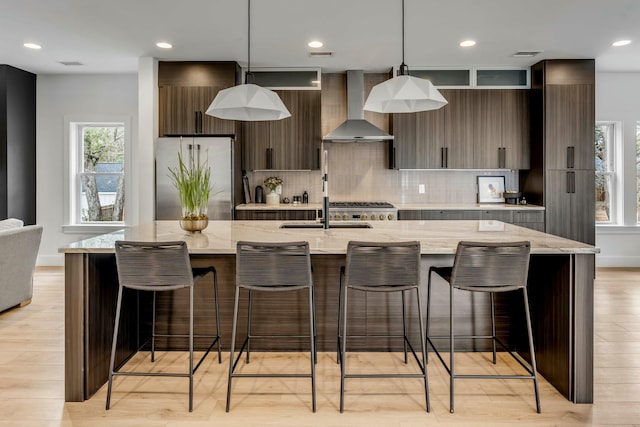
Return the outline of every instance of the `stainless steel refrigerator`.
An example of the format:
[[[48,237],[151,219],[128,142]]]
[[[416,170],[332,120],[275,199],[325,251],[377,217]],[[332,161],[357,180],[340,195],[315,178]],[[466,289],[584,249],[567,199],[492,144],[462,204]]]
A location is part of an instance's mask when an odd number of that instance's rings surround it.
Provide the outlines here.
[[[178,154],[180,150],[185,161],[192,156],[202,162],[208,159],[208,163],[211,169],[211,178],[213,185],[213,190],[210,197],[207,214],[210,220],[231,220],[233,216],[234,203],[233,196],[233,181],[234,139],[227,137],[169,137],[165,138],[158,138],[156,146],[155,178],[156,196],[156,220],[178,220],[182,214],[177,190],[171,182],[168,167],[175,168],[178,163]]]

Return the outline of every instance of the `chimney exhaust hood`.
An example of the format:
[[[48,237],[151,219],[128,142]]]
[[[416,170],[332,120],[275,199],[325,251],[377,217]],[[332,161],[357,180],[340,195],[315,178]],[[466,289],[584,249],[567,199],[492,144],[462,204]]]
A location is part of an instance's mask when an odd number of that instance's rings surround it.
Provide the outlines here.
[[[347,70],[347,120],[327,135],[323,137],[323,141],[328,142],[377,142],[393,140],[394,137],[364,119],[364,76],[362,70]]]

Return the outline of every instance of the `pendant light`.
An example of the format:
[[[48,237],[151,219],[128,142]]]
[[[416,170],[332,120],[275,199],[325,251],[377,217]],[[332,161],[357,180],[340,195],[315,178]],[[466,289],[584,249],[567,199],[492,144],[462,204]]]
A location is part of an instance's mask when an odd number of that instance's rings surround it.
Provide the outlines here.
[[[405,14],[404,0],[402,0],[402,62],[397,76],[373,87],[364,106],[364,110],[382,113],[407,113],[439,109],[448,103],[432,83],[428,80],[409,75],[408,68],[404,61],[405,47]]]
[[[211,104],[205,114],[223,119],[247,121],[260,121],[279,120],[292,116],[280,98],[275,92],[252,83],[253,81],[250,68],[250,30],[251,0],[248,0],[248,61],[244,84],[239,85],[219,91]]]

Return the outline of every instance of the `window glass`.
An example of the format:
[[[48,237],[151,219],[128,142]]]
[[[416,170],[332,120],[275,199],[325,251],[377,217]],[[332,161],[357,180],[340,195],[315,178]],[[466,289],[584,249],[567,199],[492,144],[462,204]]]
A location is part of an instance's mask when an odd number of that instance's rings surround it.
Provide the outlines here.
[[[77,223],[112,222],[124,222],[125,187],[124,178],[125,127],[123,123],[105,124],[77,124],[78,148],[76,186],[78,193],[74,199],[78,201],[75,207]]]
[[[596,124],[595,135],[595,199],[596,203],[595,210],[596,223],[612,223],[615,217],[614,212],[615,206],[614,199],[615,171],[614,152],[616,133],[616,128],[615,123],[609,122],[601,122]]]

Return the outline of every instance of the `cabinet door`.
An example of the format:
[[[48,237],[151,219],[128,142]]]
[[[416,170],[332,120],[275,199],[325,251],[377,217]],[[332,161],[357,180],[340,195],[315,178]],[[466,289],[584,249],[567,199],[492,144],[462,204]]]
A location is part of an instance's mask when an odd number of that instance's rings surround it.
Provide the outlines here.
[[[270,139],[270,121],[256,121],[254,122],[243,122],[242,127],[243,131],[242,144],[243,169],[252,170],[271,169],[272,160],[272,155]]]
[[[502,100],[502,132],[501,136],[504,162],[504,167],[511,169],[530,169],[530,144],[529,91],[525,90],[510,89],[508,90],[501,90]]]
[[[159,135],[179,135],[194,134],[196,129],[195,127],[196,117],[194,106],[193,92],[190,87],[184,86],[161,86],[159,90]]]
[[[448,210],[443,212],[442,220],[480,220],[482,215],[482,211],[478,210]]]
[[[398,220],[418,220],[422,219],[421,211],[417,210],[399,210],[398,213]]]
[[[508,210],[483,210],[481,212],[480,219],[485,220],[495,220],[504,222],[509,223],[513,223],[513,215],[512,211]]]
[[[393,127],[395,154],[395,167],[399,169],[423,169],[446,168],[446,153],[444,149],[444,110],[437,110],[414,113],[393,114]]]
[[[583,169],[594,169],[594,130],[595,126],[594,99],[594,86],[590,84],[578,84],[574,85],[548,85],[545,89],[545,118],[546,124],[545,135],[546,141],[545,160],[547,169],[564,169],[568,168]]]
[[[293,154],[284,155],[286,160],[284,169],[320,169],[321,121],[321,92],[314,90],[301,90],[299,91],[293,91],[289,98],[293,98],[292,108],[291,112],[293,120],[293,138],[285,142],[286,147],[286,151]]]
[[[448,167],[456,169],[469,168],[474,168],[474,156],[469,154],[473,152],[474,140],[473,117],[474,113],[473,102],[473,94],[474,90],[442,90],[441,92],[448,102],[446,106],[442,108],[444,116],[445,145],[447,149],[447,159]]]
[[[592,245],[595,245],[595,172],[591,170],[576,170],[572,171],[575,177],[571,197],[571,215],[572,219],[571,228],[571,239]]]
[[[567,170],[546,170],[545,184],[546,232],[552,234],[567,238],[571,238],[570,225],[572,221],[570,183],[570,178]]]
[[[548,170],[546,180],[546,232],[593,245],[595,241],[595,185],[594,172],[587,170]]]
[[[499,152],[502,148],[502,116],[503,112],[502,103],[502,90],[485,90],[471,90],[473,101],[474,110],[473,114],[474,142],[474,168],[488,169],[505,168],[500,159],[503,154]]]
[[[189,89],[193,91],[194,110],[199,114],[200,120],[199,128],[198,128],[195,133],[214,134],[235,134],[235,121],[231,120],[224,120],[205,114],[206,111],[219,91],[223,89],[222,87],[210,86],[202,86],[200,87],[193,87]]]

